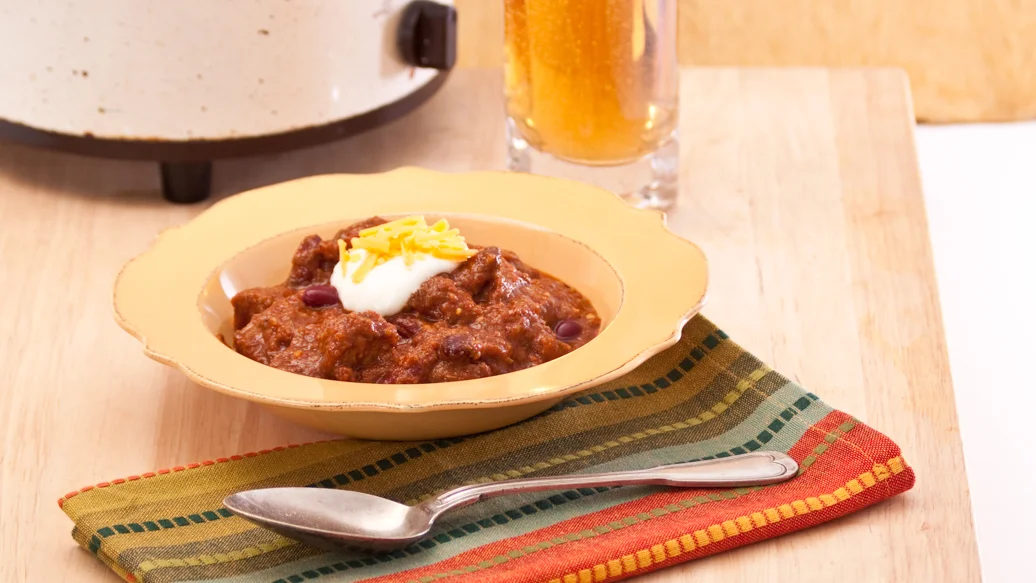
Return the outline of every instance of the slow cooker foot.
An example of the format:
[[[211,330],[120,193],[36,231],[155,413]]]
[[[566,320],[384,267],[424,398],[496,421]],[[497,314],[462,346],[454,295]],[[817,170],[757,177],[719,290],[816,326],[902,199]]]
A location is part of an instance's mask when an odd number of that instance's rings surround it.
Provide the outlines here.
[[[162,189],[164,198],[170,202],[183,204],[200,202],[208,198],[211,190],[212,161],[202,161],[200,162],[160,162]]]

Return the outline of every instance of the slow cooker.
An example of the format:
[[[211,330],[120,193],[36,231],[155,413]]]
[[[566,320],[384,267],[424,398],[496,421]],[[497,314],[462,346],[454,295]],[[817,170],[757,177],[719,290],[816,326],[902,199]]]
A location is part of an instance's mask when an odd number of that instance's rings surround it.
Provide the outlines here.
[[[455,60],[457,15],[451,1],[397,0],[182,0],[175,2],[150,0],[1,0],[0,11],[0,93],[0,138],[91,156],[154,160],[160,163],[164,196],[171,201],[194,202],[208,197],[212,159],[261,154],[316,144],[362,132],[397,118],[426,101],[442,85]]]

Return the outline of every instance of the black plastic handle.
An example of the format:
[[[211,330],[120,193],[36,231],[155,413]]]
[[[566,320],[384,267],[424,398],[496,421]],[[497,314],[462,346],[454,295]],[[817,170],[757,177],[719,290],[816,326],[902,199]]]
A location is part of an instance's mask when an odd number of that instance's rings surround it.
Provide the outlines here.
[[[453,6],[426,0],[417,0],[407,5],[401,19],[397,36],[399,50],[404,61],[416,67],[450,70],[456,62],[457,13]]]

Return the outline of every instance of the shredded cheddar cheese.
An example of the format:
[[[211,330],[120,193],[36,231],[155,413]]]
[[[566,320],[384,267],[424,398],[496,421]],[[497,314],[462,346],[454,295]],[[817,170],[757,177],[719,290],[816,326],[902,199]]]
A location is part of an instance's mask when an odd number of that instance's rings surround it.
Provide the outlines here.
[[[352,250],[363,250],[366,254],[350,253],[345,240],[339,240],[340,261],[344,264],[351,261],[359,261],[362,254],[362,262],[352,275],[353,283],[360,283],[374,267],[394,257],[403,257],[407,266],[411,265],[421,254],[452,261],[463,261],[477,253],[468,247],[464,238],[457,229],[451,229],[444,218],[429,226],[423,216],[411,216],[359,231],[359,237],[352,238],[350,242]]]

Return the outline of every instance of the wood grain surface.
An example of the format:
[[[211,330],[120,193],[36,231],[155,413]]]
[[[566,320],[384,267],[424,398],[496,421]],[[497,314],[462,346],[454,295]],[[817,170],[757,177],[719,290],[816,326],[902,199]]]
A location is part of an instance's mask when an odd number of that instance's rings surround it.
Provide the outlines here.
[[[824,526],[642,577],[642,581],[788,582],[871,581],[975,581],[980,578],[958,429],[914,149],[911,106],[904,75],[890,70],[711,70],[683,71],[680,207],[669,215],[670,228],[700,244],[710,259],[712,283],[706,314],[757,355],[838,407],[854,414],[898,441],[918,476],[916,488],[904,496]],[[71,541],[69,521],[55,503],[68,490],[115,477],[318,437],[250,405],[190,384],[181,374],[145,358],[138,343],[114,325],[110,305],[111,284],[122,263],[145,249],[160,229],[186,221],[204,208],[166,205],[159,197],[156,168],[150,164],[81,158],[0,144],[0,419],[3,423],[0,480],[0,582],[115,582],[117,578]],[[440,94],[408,118],[350,140],[286,154],[217,163],[214,177],[218,196],[303,175],[331,172],[372,172],[409,164],[454,171],[503,167],[504,148],[500,74],[494,71],[457,71]]]

